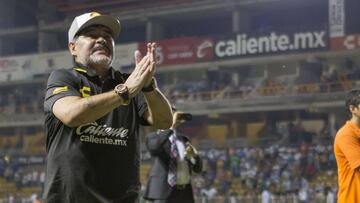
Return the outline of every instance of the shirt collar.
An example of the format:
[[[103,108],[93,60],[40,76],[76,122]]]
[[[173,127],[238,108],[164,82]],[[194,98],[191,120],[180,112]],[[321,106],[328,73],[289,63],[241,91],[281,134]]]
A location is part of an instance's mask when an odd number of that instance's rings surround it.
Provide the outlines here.
[[[91,77],[96,77],[94,76],[98,77],[98,75],[97,75],[95,70],[91,68],[89,68],[89,67],[79,63],[74,62],[74,67],[73,69],[81,73]],[[110,74],[110,78],[115,79],[115,71],[111,66],[109,69]]]
[[[177,130],[173,129],[173,134],[169,137],[170,141],[173,141],[177,139],[176,131]]]

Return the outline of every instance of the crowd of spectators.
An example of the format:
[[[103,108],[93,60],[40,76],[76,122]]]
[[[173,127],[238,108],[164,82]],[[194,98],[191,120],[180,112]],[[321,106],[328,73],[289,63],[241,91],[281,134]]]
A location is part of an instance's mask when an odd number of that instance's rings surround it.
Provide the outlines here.
[[[5,203],[34,203],[39,200],[45,181],[45,171],[44,164],[45,158],[43,154],[39,155],[14,155],[4,154],[0,156],[0,203],[4,202]]]
[[[1,97],[0,98],[0,113],[7,114],[19,114],[34,113],[38,113],[43,111],[43,100],[44,96],[45,88],[44,84],[40,84],[36,83],[37,84],[16,85],[9,87],[8,85],[4,86],[0,86]]]
[[[355,81],[360,80],[360,69],[352,60],[347,58],[341,66],[330,65],[323,61],[309,62],[303,62],[297,74],[264,76],[266,74],[253,76],[246,73],[237,74],[237,71],[231,72],[218,70],[218,73],[216,77],[205,74],[202,79],[193,81],[183,81],[169,85],[163,87],[164,91],[173,101],[180,102],[184,101],[209,100],[220,98],[244,98],[250,95],[255,96],[270,96],[287,94],[321,93],[344,91],[348,90],[355,85]],[[238,75],[237,79],[228,75]]]
[[[7,155],[3,157],[0,157],[0,177],[2,177],[5,181],[10,182],[14,182],[16,186],[17,189],[19,189],[27,187],[35,187],[39,186],[42,187],[44,183],[45,178],[45,174],[43,166],[43,164],[37,164],[27,163],[26,165],[19,163],[19,162],[17,157],[11,157]]]
[[[216,203],[231,202],[259,202],[264,198],[269,198],[269,202],[300,202],[324,202],[327,197],[330,199],[326,202],[335,202],[336,191],[337,187],[336,170],[336,162],[333,153],[332,145],[310,145],[305,144],[296,147],[286,146],[269,146],[264,148],[254,147],[250,147],[222,149],[214,149],[206,151],[201,151],[204,161],[205,170],[202,174],[197,176],[193,179],[195,195],[204,202],[212,202]]]

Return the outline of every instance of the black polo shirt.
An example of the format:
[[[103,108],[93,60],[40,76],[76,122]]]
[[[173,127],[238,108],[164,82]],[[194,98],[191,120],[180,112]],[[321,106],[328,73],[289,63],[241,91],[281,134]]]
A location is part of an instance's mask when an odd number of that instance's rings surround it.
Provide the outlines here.
[[[54,103],[59,99],[68,96],[86,97],[113,90],[116,85],[125,81],[128,76],[110,68],[109,73],[110,77],[103,82],[99,78],[92,70],[85,67],[77,67],[69,69],[62,69],[53,71],[48,79],[47,90],[44,105],[47,155],[46,178],[44,197],[45,202],[87,203],[98,202],[118,202],[130,193],[138,192],[140,186],[139,175],[140,154],[139,125],[148,123],[142,118],[147,108],[144,96],[141,92],[132,99],[130,104],[126,106],[121,106],[95,121],[72,128],[65,125],[53,115],[52,108]]]

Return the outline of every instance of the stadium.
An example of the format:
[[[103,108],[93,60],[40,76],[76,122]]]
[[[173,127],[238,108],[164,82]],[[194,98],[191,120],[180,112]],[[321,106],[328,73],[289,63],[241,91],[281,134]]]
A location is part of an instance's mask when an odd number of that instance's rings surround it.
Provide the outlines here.
[[[0,203],[15,203],[40,202],[45,180],[46,148],[46,136],[44,132],[44,101],[47,80],[52,70],[73,67],[68,48],[68,30],[73,18],[82,13],[94,11],[117,17],[121,23],[121,32],[115,43],[115,57],[112,67],[122,72],[131,73],[135,66],[134,55],[135,50],[145,51],[147,41],[154,41],[158,44],[156,77],[159,88],[178,109],[192,114],[192,121],[179,127],[179,131],[189,137],[203,159],[203,171],[191,177],[196,203],[255,203],[259,202],[293,203],[297,202],[326,203],[336,202],[338,187],[337,166],[333,150],[334,138],[337,131],[349,118],[345,105],[345,92],[360,87],[360,1],[354,0],[136,0],[0,0],[0,116]],[[144,137],[157,129],[143,126],[140,131],[142,145],[140,178],[143,192],[153,163],[151,156],[144,145]],[[139,202],[148,202],[140,197]]]

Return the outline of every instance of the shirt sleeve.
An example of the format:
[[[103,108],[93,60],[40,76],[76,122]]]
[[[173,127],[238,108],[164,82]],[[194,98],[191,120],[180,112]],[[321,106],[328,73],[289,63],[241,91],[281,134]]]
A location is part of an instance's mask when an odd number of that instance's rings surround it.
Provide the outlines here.
[[[148,108],[146,100],[144,95],[141,91],[135,98],[137,111],[138,113],[138,115],[140,119],[140,123],[143,125],[148,125],[146,126],[150,125],[143,117],[143,116],[145,112]]]
[[[346,136],[347,137],[343,136],[341,137],[343,138],[338,140],[338,145],[348,161],[350,166],[353,170],[357,169],[360,165],[360,146],[359,137],[353,134],[350,135]]]
[[[81,95],[79,91],[79,79],[68,70],[64,69],[58,69],[60,70],[55,70],[50,74],[47,85],[45,98],[44,103],[44,108],[45,112],[50,111],[52,111],[52,108],[55,102],[59,99],[68,96],[81,96]]]

